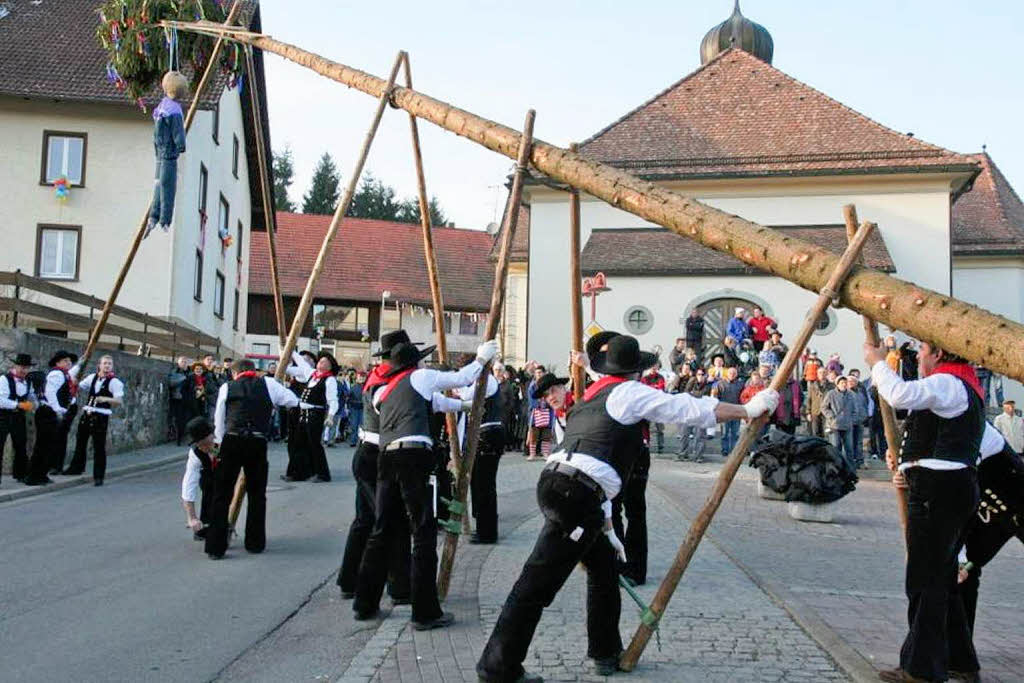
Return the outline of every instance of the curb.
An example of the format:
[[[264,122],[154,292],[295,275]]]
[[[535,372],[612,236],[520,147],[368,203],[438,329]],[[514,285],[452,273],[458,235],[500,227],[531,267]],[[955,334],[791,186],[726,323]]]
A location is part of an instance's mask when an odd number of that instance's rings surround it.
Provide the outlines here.
[[[27,487],[21,489],[9,491],[0,491],[0,503],[5,503],[88,484],[92,482],[92,476],[83,474],[72,478],[46,485]],[[113,479],[182,462],[182,455],[178,454],[146,462],[128,465],[109,470],[106,475],[106,479]]]

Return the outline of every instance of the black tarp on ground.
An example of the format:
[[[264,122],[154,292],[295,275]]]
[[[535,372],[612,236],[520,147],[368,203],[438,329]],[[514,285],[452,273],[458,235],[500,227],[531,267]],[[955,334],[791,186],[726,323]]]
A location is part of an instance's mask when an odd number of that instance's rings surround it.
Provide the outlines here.
[[[802,435],[790,435],[778,430],[774,430],[758,441],[749,465],[759,469],[762,483],[772,490],[783,495],[786,501],[813,503],[824,503],[836,501],[855,489],[858,478],[856,472],[829,442],[822,438]]]

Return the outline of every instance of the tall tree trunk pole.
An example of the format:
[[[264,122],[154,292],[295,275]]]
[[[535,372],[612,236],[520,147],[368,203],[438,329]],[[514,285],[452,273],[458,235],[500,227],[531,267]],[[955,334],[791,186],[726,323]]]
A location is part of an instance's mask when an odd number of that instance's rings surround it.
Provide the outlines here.
[[[570,226],[569,231],[569,273],[570,285],[571,335],[572,351],[583,352],[583,327],[581,259],[581,212],[579,190],[572,188],[569,195]],[[570,368],[574,399],[578,401],[582,400],[584,389],[584,372],[582,367],[571,363]],[[572,143],[569,149],[573,152],[578,151],[578,143]]]
[[[882,418],[884,433],[888,447],[895,452],[901,440],[894,411],[887,401],[879,395],[877,408],[880,412]],[[897,494],[900,519],[905,541],[908,524],[908,491],[906,481],[901,472],[894,470],[892,480]],[[843,212],[848,241],[852,241],[857,231],[858,221],[856,209],[853,203],[843,206]],[[866,341],[873,346],[879,346],[881,342],[878,325],[875,321],[865,314],[862,318]]]
[[[505,288],[512,243],[517,225],[523,189],[524,174],[526,173],[533,134],[535,111],[531,109],[527,112],[512,185],[508,210],[503,229],[492,289],[492,295],[484,338],[486,340],[494,339],[497,334],[504,302]],[[472,407],[467,420],[466,433],[466,445],[462,464],[458,471],[455,495],[458,506],[452,510],[452,517],[461,516],[467,498],[473,466],[479,443],[480,427],[482,422],[487,384],[490,373],[491,363],[486,363],[476,383]],[[447,596],[453,566],[460,534],[448,531],[445,538],[438,576],[438,593],[442,600]]]
[[[117,276],[111,292],[106,301],[98,319],[93,327],[80,360],[82,367],[86,367],[101,336],[143,240],[152,204],[150,202],[145,210],[128,252]],[[225,37],[219,35],[184,120],[186,135],[189,130],[197,112],[199,103],[212,74],[219,63],[219,56]],[[228,27],[235,22],[241,6],[241,0],[234,0],[223,26]]]
[[[247,46],[245,53],[247,72],[249,76],[249,89],[251,108],[254,119],[254,129],[261,183],[262,204],[265,218],[271,275],[271,281],[279,341],[279,347],[285,343],[286,327],[282,294],[280,288],[276,244],[276,216],[273,203],[272,187],[268,172],[268,156],[265,144],[261,102],[255,85],[256,79],[254,60],[251,47]]]
[[[399,52],[394,62],[386,88],[380,94],[377,108],[370,127],[366,134],[354,169],[342,199],[339,203],[326,232],[288,335],[281,349],[279,361],[275,377],[278,381],[284,379],[289,360],[306,321],[312,302],[316,285],[323,271],[333,241],[339,229],[342,220],[350,205],[373,141],[378,128],[392,88],[402,61],[403,52]],[[239,515],[244,489],[245,475],[241,472],[229,510],[229,524],[233,527]]]
[[[649,607],[645,612],[629,646],[621,658],[620,667],[626,671],[632,671],[652,635],[691,559],[731,484],[741,464],[770,418],[767,414],[750,421],[727,459],[705,504],[694,519],[673,563],[658,589]],[[874,227],[872,223],[864,223],[841,257],[806,318],[797,336],[771,381],[770,388],[780,392],[791,378],[799,358],[813,333],[820,317],[829,307],[861,252]]]
[[[439,281],[428,200],[417,121],[415,115],[409,114],[410,129],[414,161],[417,179],[418,199],[421,215],[424,251],[431,291],[439,359],[441,363],[447,363],[448,359],[446,334],[444,323],[444,308],[442,292]],[[461,447],[458,436],[456,415],[447,412],[445,416],[447,430],[449,435],[451,462],[455,465],[457,477],[461,464]],[[406,87],[412,89],[411,67],[407,52],[403,59],[403,64]]]
[[[826,249],[713,208],[680,193],[561,148],[537,140],[532,146],[531,165],[550,179],[567,184],[615,206],[718,251],[729,254],[752,267],[786,279],[803,288],[816,292],[822,290],[840,258]],[[1024,382],[1024,325],[958,300],[871,269],[859,269],[848,278],[838,295],[842,305],[921,339],[939,339],[944,349]],[[396,106],[507,157],[515,158],[521,138],[520,132],[410,89],[395,88],[392,99]],[[388,87],[385,80],[263,35],[223,27],[206,22],[162,22],[167,26],[214,35],[224,35],[283,57],[367,94],[378,96]]]

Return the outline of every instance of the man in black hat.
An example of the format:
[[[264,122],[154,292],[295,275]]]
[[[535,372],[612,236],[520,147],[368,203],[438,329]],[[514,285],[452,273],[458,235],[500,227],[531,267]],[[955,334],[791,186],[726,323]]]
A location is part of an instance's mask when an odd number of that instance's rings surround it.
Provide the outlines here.
[[[482,418],[480,428],[478,445],[470,480],[472,505],[472,514],[476,522],[475,531],[469,541],[473,544],[492,544],[497,542],[498,532],[498,520],[496,482],[497,469],[505,446],[505,432],[502,420],[503,411],[502,396],[499,391],[499,383],[493,374],[488,374]],[[465,401],[472,402],[476,387],[475,383],[459,390],[459,397]],[[459,428],[460,438],[465,448],[465,434],[469,415],[463,415],[460,419]]]
[[[19,481],[25,478],[28,462],[26,447],[26,415],[35,408],[35,395],[27,379],[30,368],[35,365],[29,354],[20,353],[14,358],[12,367],[0,378],[0,455],[1,457],[9,434],[14,451],[13,472],[14,479]]]
[[[82,369],[79,363],[79,355],[69,351],[69,358],[71,365],[63,380],[72,388],[70,404],[62,415],[59,423],[57,447],[51,453],[50,468],[49,475],[64,474],[64,462],[68,449],[68,441],[73,422],[79,411],[78,390],[78,378]],[[53,371],[47,377],[48,385],[53,376]]]
[[[79,421],[74,456],[64,473],[71,475],[83,474],[85,468],[88,443],[92,439],[94,455],[93,464],[94,486],[103,486],[106,467],[106,443],[108,426],[113,407],[121,405],[124,397],[124,383],[114,375],[113,357],[105,354],[99,360],[97,372],[89,375],[80,383],[79,388],[83,395],[83,416]]]
[[[206,536],[205,550],[211,559],[220,559],[225,553],[228,543],[228,512],[239,471],[244,469],[246,477],[247,512],[244,544],[249,553],[263,552],[266,543],[265,530],[267,473],[267,440],[274,406],[291,407],[299,405],[299,398],[271,378],[259,376],[251,359],[239,359],[233,363],[233,380],[220,387],[215,408],[215,440],[220,443],[219,462],[216,470],[212,522]]]
[[[197,416],[187,423],[185,431],[189,440],[189,451],[184,475],[182,481],[182,502],[186,517],[186,526],[192,530],[195,540],[203,540],[211,522],[214,470],[216,460],[214,430],[213,426],[205,416]],[[198,497],[201,501],[200,511],[197,517],[195,502]]]
[[[587,567],[588,657],[592,658],[597,675],[608,675],[617,670],[622,646],[618,625],[621,606],[616,559],[626,560],[623,545],[611,528],[611,501],[618,493],[642,447],[642,420],[708,427],[726,419],[749,419],[773,411],[779,398],[773,390],[762,391],[744,406],[724,404],[710,397],[696,398],[687,394],[672,395],[651,388],[637,381],[642,371],[656,363],[657,355],[640,351],[637,339],[621,334],[608,340],[606,351],[599,351],[589,364],[601,376],[571,410],[562,447],[550,456],[538,482],[537,496],[545,522],[536,543],[508,597],[476,668],[482,682],[538,681],[543,679],[527,675],[521,666],[543,609],[550,604],[578,562]]]
[[[378,412],[380,420],[380,453],[376,500],[375,524],[365,550],[358,578],[354,610],[358,620],[372,619],[379,611],[379,603],[387,573],[389,515],[400,499],[408,515],[413,537],[412,586],[412,619],[415,630],[425,630],[446,626],[454,622],[454,616],[441,610],[436,587],[437,550],[437,524],[433,513],[429,477],[435,466],[434,441],[430,434],[430,414],[437,404],[435,394],[473,384],[486,364],[496,356],[498,348],[496,340],[489,340],[478,346],[476,359],[458,371],[446,372],[420,367],[423,359],[432,353],[433,347],[419,351],[413,343],[401,342],[391,348],[383,375],[388,382],[373,394],[372,406]]]
[[[561,378],[551,373],[546,373],[537,381],[531,396],[536,400],[542,399],[553,409],[555,418],[551,425],[553,443],[556,448],[560,444],[564,436],[565,420],[567,405],[566,399],[567,393],[566,388],[569,378]]]
[[[295,407],[282,411],[281,418],[282,430],[287,441],[288,462],[285,474],[280,476],[283,481],[304,481],[312,477],[311,453],[309,449],[304,428],[300,428],[300,419],[303,412],[301,408]],[[314,371],[317,361],[316,355],[307,350],[292,353],[292,362],[286,369],[289,390],[297,397],[301,397]]]
[[[65,427],[73,417],[76,404],[77,387],[75,380],[79,367],[73,364],[77,361],[77,356],[64,350],[57,352],[49,362],[50,370],[46,377],[44,392],[35,415],[36,437],[28,473],[24,481],[29,486],[48,484],[52,481],[47,475],[48,465],[51,472],[61,471],[65,454],[67,433]]]

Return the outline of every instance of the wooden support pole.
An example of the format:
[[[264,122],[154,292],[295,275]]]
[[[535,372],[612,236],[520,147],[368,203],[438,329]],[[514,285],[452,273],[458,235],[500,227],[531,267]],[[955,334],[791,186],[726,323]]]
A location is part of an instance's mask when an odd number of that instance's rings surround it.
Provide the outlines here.
[[[274,208],[272,184],[268,171],[268,152],[265,145],[262,111],[260,95],[255,86],[256,82],[255,63],[251,46],[246,46],[245,51],[246,66],[249,77],[248,86],[251,108],[254,120],[254,130],[261,184],[261,196],[264,215],[264,224],[267,234],[272,290],[279,341],[279,346],[283,346],[286,338],[286,327],[283,300],[280,286],[276,245],[276,216]]]
[[[116,278],[112,290],[105,303],[100,316],[91,332],[80,360],[82,367],[86,367],[107,322],[145,235],[151,204],[148,203],[126,257]],[[199,102],[211,76],[219,66],[219,56],[225,37],[222,35],[218,37],[184,120],[186,135],[190,128],[198,109]],[[234,23],[241,7],[241,0],[234,0],[222,27],[227,28]]]
[[[572,188],[569,195],[570,226],[569,231],[569,275],[570,285],[571,335],[572,351],[583,352],[582,278],[580,262],[581,246],[580,196],[578,189]],[[580,402],[584,391],[584,369],[580,366],[571,363],[570,368],[574,399]],[[578,151],[578,143],[572,143],[569,148],[574,153]]]
[[[877,407],[882,417],[884,434],[889,449],[895,450],[901,441],[893,408],[879,394]],[[901,524],[905,540],[908,523],[908,511],[907,484],[902,474],[898,470],[893,472],[892,482],[896,490]],[[848,241],[852,242],[859,224],[856,209],[853,204],[843,206],[843,212]],[[881,342],[878,324],[866,314],[862,318],[867,343],[878,347]],[[868,368],[868,374],[872,369]],[[885,457],[884,453],[880,456]]]
[[[388,83],[389,87],[382,92],[370,127],[366,134],[354,169],[342,199],[337,207],[324,237],[287,337],[281,349],[277,370],[275,376],[276,380],[283,380],[293,351],[303,328],[311,306],[316,285],[324,269],[331,245],[340,227],[341,222],[350,205],[385,108],[388,103],[390,93],[403,59],[404,52],[399,52],[394,62]],[[240,473],[238,483],[229,510],[229,524],[234,527],[240,512],[245,479],[244,473]]]
[[[423,237],[424,253],[430,284],[435,325],[438,356],[441,363],[448,363],[446,332],[444,324],[444,308],[442,292],[439,281],[428,198],[426,187],[421,148],[416,117],[409,113],[411,139],[416,176]],[[452,413],[446,413],[445,418],[450,446],[450,458],[456,469],[456,477],[461,464],[461,446],[459,442],[456,416]],[[413,89],[410,62],[407,52],[403,59],[406,88]]]
[[[621,669],[631,672],[645,648],[687,567],[742,463],[771,416],[767,414],[750,421],[726,461],[706,502],[693,521],[673,563],[658,589],[620,662]],[[873,230],[873,224],[865,223],[848,246],[808,314],[792,345],[772,379],[769,387],[780,392],[790,378],[803,351],[814,331],[820,317],[833,301]]]
[[[484,337],[485,341],[493,339],[497,336],[504,301],[505,288],[512,243],[517,225],[525,175],[529,161],[535,116],[535,111],[531,109],[527,112],[512,185],[508,210],[502,232],[499,254],[495,270],[490,307]],[[464,508],[469,489],[470,479],[478,445],[486,392],[491,364],[487,362],[476,383],[472,407],[467,420],[466,433],[466,445],[462,464],[459,468],[455,491],[455,500]],[[438,594],[443,600],[447,595],[460,534],[448,531],[445,536],[438,577]],[[453,510],[452,519],[460,522],[461,513]]]

